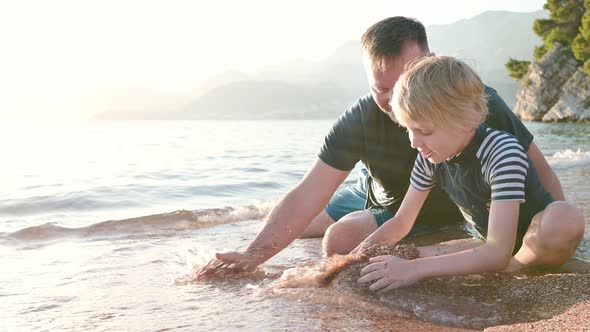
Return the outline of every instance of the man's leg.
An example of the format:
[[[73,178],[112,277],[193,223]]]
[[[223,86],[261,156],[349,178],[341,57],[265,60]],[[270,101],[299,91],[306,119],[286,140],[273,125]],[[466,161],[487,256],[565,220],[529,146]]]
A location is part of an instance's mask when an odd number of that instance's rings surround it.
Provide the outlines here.
[[[327,255],[338,254],[347,254],[381,225],[392,217],[392,213],[384,209],[378,209],[364,210],[366,198],[366,183],[367,169],[362,169],[355,185],[340,191],[334,195],[326,208],[308,226],[300,238],[315,238],[324,236],[323,242],[324,250]],[[424,219],[441,219],[437,222],[424,225],[415,225],[409,235],[422,235],[441,231],[444,227],[455,223],[462,218],[454,204],[449,201],[446,205],[452,207],[434,208],[431,217],[427,209]],[[482,240],[471,238],[466,238],[441,243],[434,245],[419,248],[422,257],[436,256],[465,250],[484,244]],[[445,206],[444,202],[439,205]]]
[[[315,217],[299,238],[316,238],[323,237],[327,229],[346,215],[356,211],[363,211],[366,199],[366,185],[367,169],[361,169],[356,183],[352,186],[342,189],[335,193],[326,207],[319,215]]]
[[[326,209],[325,209],[317,216],[316,216],[308,226],[300,237],[301,239],[308,238],[319,238],[323,237],[326,231],[331,225],[336,222],[331,218]]]
[[[344,255],[349,253],[367,237],[378,228],[378,224],[370,210],[363,210],[350,213],[328,228],[323,239],[323,248],[327,256],[338,254]]]
[[[384,208],[372,208],[367,210],[359,211],[348,214],[339,221],[328,228],[323,240],[323,246],[325,253],[329,256],[335,254],[347,254],[356,247],[367,237],[395,215],[393,213]],[[429,246],[418,247],[421,257],[427,257],[443,255],[470,249],[484,244],[483,240],[475,238],[464,238],[461,239],[444,242]],[[415,224],[407,237],[422,236],[439,232],[444,231],[443,228],[425,225]]]
[[[562,201],[557,201],[548,205],[545,210],[540,212],[535,215],[524,237],[522,246],[511,260],[506,272],[515,271],[525,267],[529,267],[537,265],[552,266],[559,266],[567,262],[573,255],[584,234],[585,223],[581,211],[569,203]]]

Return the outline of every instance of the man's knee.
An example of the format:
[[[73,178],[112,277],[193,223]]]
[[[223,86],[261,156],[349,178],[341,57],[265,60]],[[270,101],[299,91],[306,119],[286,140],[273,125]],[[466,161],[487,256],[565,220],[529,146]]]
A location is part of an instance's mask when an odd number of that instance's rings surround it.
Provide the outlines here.
[[[329,256],[336,254],[345,254],[349,253],[351,249],[349,249],[351,240],[350,238],[354,233],[354,226],[346,223],[337,222],[329,227],[326,231],[322,243],[324,252]]]
[[[337,222],[331,225],[326,231],[323,240],[323,246],[324,250],[327,255],[340,254],[347,254],[368,236],[377,229],[377,225],[371,213],[367,211],[357,211],[345,216]]]

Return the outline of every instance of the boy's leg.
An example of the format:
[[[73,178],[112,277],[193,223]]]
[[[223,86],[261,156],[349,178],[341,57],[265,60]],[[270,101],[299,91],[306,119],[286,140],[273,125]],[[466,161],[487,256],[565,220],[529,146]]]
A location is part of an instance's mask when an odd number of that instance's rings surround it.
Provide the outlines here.
[[[559,266],[567,262],[573,255],[584,234],[585,223],[581,211],[569,203],[562,201],[557,201],[548,205],[545,210],[540,212],[535,215],[524,237],[522,246],[511,260],[509,265],[506,270],[508,272],[516,271],[525,267],[529,267],[537,265],[552,266]]]

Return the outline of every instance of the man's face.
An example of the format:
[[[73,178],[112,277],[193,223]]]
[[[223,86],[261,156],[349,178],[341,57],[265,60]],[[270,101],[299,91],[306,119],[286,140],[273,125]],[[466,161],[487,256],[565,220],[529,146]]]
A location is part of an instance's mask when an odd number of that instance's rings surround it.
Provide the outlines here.
[[[383,69],[374,67],[366,55],[365,58],[365,70],[367,75],[373,98],[381,110],[387,113],[391,112],[390,102],[395,84],[402,73],[404,72],[406,65],[412,61],[425,55],[416,43],[407,43],[404,48],[401,55],[396,57],[393,57],[387,61]]]

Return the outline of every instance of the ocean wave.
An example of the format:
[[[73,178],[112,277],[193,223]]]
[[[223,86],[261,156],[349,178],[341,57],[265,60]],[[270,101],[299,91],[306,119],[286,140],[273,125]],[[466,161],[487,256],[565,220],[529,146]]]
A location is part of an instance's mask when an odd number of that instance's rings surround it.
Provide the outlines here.
[[[579,148],[578,150],[565,149],[557,152],[546,158],[551,166],[556,169],[562,169],[574,167],[590,166],[590,151],[583,151]]]
[[[53,223],[48,223],[19,230],[8,234],[3,237],[4,242],[17,244],[35,242],[41,242],[66,238],[75,238],[116,237],[143,234],[148,235],[184,231],[210,227],[221,224],[249,220],[263,219],[273,206],[273,202],[263,202],[258,204],[242,206],[192,210],[181,210],[172,212],[119,220],[110,220],[83,227],[75,228],[63,227]]]
[[[142,184],[132,184],[105,186],[106,185],[90,187],[84,190],[78,190],[64,191],[41,195],[30,195],[20,198],[0,199],[0,215],[9,216],[20,216],[47,213],[96,210],[119,208],[145,207],[170,201],[176,202],[183,199],[199,197],[208,197],[212,196],[223,197],[248,196],[254,191],[265,193],[282,188],[282,183],[270,181],[254,181],[236,180],[232,183],[210,184],[203,184],[195,186],[180,185]]]

